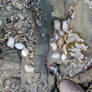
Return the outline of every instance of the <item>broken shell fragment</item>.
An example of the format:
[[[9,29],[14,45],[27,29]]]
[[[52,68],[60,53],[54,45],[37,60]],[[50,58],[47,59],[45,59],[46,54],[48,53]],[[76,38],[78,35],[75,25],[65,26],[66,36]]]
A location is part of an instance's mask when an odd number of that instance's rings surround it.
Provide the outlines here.
[[[57,46],[56,43],[52,42],[54,43],[50,43],[50,47],[52,48],[52,51],[56,51],[57,50]]]
[[[67,21],[63,21],[62,25],[63,23],[62,28],[64,32],[68,32],[69,28],[69,24],[68,26]]]
[[[61,22],[57,19],[55,20],[54,21],[54,29],[57,30],[61,30]]]
[[[58,40],[59,38],[58,32],[57,34],[55,31],[54,36],[55,34],[55,40]]]
[[[63,53],[61,56],[61,60],[64,62],[67,58],[67,55]]]
[[[51,58],[56,59],[58,59],[60,56],[60,54],[56,52],[57,53],[52,54],[51,57]]]
[[[28,49],[27,48],[23,48],[21,52],[22,56],[27,57],[27,56],[29,53]]]
[[[64,36],[65,34],[62,30],[58,30],[60,36]]]
[[[24,67],[25,71],[29,73],[29,72],[33,72],[34,71],[34,67],[27,64],[25,64]]]
[[[57,41],[57,45],[61,50],[64,43],[64,39],[63,38],[59,38],[59,40]]]
[[[15,46],[15,48],[20,50],[24,48],[26,46],[22,43],[16,43]]]
[[[14,38],[13,37],[9,37],[7,42],[7,46],[11,48],[14,48]]]
[[[65,54],[68,54],[67,49],[67,44],[64,44],[63,46],[63,50]]]

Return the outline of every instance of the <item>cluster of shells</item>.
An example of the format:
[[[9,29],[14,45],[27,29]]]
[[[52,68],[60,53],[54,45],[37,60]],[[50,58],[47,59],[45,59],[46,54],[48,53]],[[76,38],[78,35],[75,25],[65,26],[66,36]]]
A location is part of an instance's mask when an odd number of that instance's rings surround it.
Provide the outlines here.
[[[88,49],[88,47],[85,43],[85,40],[81,37],[80,37],[79,33],[75,33],[73,30],[73,28],[71,24],[70,26],[71,19],[75,17],[74,16],[75,12],[71,13],[70,11],[71,17],[70,19],[70,17],[67,19],[62,21],[59,19],[55,19],[54,22],[54,30],[50,37],[50,43],[51,53],[52,51],[51,56],[51,58],[55,60],[56,60],[57,63],[61,64],[61,66],[63,65],[65,66],[65,70],[68,72],[67,75],[71,76],[71,77],[77,74],[83,70],[83,68],[86,68],[88,63],[87,58],[84,54]],[[71,9],[74,7],[71,7],[70,10],[71,12]],[[62,69],[62,67],[60,68]],[[60,71],[62,72],[62,70]]]
[[[6,45],[11,48],[15,48],[14,47],[20,50],[22,50],[21,54],[23,52],[26,52],[26,55],[22,55],[24,54],[21,55],[25,56],[29,55],[31,59],[33,58],[36,45],[37,41],[37,37],[34,33],[34,27],[33,29],[34,22],[31,16],[30,17],[28,16],[23,12],[17,12],[13,14],[12,13],[12,8],[13,7],[9,6],[13,4],[10,2],[5,2],[8,3],[5,8],[6,8],[9,13],[10,11],[10,15],[5,16],[5,15],[2,14],[1,18],[0,16],[0,20],[1,26],[0,24],[1,28],[1,32],[2,32],[0,35],[0,43],[1,41],[2,45],[5,45],[6,41],[7,43]],[[2,10],[4,7],[5,6],[2,6]],[[13,0],[11,1],[13,2]],[[17,0],[14,0],[15,1]]]

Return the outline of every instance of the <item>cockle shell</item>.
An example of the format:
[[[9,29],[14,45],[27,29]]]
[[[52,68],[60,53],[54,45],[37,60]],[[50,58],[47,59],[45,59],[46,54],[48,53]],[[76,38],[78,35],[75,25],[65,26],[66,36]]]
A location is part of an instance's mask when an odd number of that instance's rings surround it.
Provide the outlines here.
[[[9,37],[7,42],[7,46],[11,48],[14,48],[14,38],[13,37]]]
[[[50,47],[52,48],[52,51],[56,51],[57,50],[57,46],[55,42],[51,42],[53,43],[50,43]]]

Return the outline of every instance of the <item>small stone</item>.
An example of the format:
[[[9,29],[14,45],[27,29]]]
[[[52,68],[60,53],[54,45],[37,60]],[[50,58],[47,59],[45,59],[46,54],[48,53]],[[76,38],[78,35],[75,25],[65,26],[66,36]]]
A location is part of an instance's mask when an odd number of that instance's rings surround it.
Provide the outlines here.
[[[25,71],[29,73],[29,72],[33,72],[34,71],[34,67],[27,64],[25,64],[24,67]]]
[[[62,54],[61,56],[61,60],[64,61],[67,59],[67,55],[66,54]]]
[[[20,50],[24,48],[26,46],[22,43],[16,43],[15,46],[15,48]]]
[[[7,42],[7,46],[11,48],[14,48],[14,38],[13,37],[9,37]]]
[[[61,56],[60,55],[59,53],[55,53],[51,55],[51,58],[56,59],[57,59]]]
[[[27,48],[23,48],[21,52],[22,56],[27,57],[27,56],[29,53],[28,49]]]

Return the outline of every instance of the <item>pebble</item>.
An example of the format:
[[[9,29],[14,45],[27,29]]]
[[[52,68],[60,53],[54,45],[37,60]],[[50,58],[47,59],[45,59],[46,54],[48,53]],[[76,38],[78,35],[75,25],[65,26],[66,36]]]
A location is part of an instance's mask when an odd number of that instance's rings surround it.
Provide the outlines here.
[[[25,71],[29,73],[29,72],[33,72],[34,71],[34,67],[27,64],[25,64],[24,67]]]
[[[64,61],[67,59],[67,55],[63,53],[61,56],[61,60]]]
[[[16,43],[15,46],[15,48],[20,50],[24,48],[26,46],[22,43]]]
[[[51,55],[51,58],[56,59],[57,59],[61,56],[60,55],[59,53],[55,53]]]
[[[9,37],[7,42],[7,46],[11,48],[14,48],[14,38],[13,37]]]
[[[56,51],[57,50],[57,46],[56,43],[52,42],[54,43],[50,43],[50,45],[52,49],[52,51]]]
[[[27,57],[27,56],[29,53],[28,49],[27,48],[23,48],[21,52],[22,56]]]

